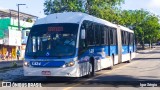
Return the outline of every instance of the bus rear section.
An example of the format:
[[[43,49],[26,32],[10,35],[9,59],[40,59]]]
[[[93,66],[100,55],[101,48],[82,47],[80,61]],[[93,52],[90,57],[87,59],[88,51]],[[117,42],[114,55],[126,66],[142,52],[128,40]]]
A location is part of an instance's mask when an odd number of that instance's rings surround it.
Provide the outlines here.
[[[136,49],[134,41],[134,32],[131,30],[125,27],[121,26],[120,25],[121,36],[122,50],[122,62],[127,62],[125,61],[130,62],[131,62],[131,61],[135,56],[135,51]]]

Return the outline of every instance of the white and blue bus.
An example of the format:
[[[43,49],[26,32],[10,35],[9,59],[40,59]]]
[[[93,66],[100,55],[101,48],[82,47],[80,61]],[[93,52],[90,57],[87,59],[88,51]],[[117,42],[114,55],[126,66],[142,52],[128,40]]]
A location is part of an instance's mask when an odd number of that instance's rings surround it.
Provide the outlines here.
[[[63,13],[58,13],[49,15],[44,18],[37,20],[33,27],[31,29],[28,39],[25,53],[24,70],[24,76],[54,76],[71,77],[75,77],[90,76],[94,75],[94,72],[102,69],[111,67],[122,62],[130,62],[133,57],[134,59],[135,53],[134,34],[133,30],[127,28],[119,25],[113,24],[109,22],[93,16],[86,14],[78,12],[67,12]]]

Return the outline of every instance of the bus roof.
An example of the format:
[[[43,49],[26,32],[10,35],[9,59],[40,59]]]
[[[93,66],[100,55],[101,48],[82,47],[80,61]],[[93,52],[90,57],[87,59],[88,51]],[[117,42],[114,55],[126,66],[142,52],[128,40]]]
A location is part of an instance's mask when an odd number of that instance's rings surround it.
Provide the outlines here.
[[[119,25],[119,26],[121,30],[129,32],[134,33],[134,31],[128,28],[121,25]]]
[[[84,13],[74,12],[65,12],[63,13],[59,13],[51,14],[47,16],[36,21],[35,25],[42,24],[57,23],[79,23],[84,16]]]
[[[129,28],[119,25],[117,27],[117,24],[114,24],[108,21],[92,16],[84,13],[78,12],[65,12],[63,13],[59,13],[51,14],[43,18],[37,20],[34,25],[44,24],[55,23],[75,23],[79,24],[81,21],[86,20],[87,20],[99,23],[112,27],[117,28],[119,26],[121,30],[127,31],[133,33],[133,30],[130,30]]]
[[[37,20],[34,25],[42,24],[57,23],[77,23],[79,24],[82,20],[86,20],[93,21],[99,23],[104,24],[108,26],[114,27],[116,28],[117,26],[116,25],[111,23],[112,22],[106,21],[105,20],[89,15],[84,13],[78,12],[65,12],[63,13],[59,13],[51,14],[43,18]]]

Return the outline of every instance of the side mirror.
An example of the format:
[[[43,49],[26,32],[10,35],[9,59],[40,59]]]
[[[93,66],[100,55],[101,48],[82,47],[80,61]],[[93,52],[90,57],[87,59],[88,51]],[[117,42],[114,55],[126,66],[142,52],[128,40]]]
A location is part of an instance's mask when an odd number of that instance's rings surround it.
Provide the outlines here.
[[[82,29],[81,32],[81,39],[85,39],[85,29]]]

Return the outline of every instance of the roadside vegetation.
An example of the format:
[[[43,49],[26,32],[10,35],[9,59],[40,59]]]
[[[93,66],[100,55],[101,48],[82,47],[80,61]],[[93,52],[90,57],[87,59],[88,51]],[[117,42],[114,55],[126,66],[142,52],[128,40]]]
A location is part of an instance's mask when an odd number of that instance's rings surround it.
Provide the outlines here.
[[[113,23],[122,25],[134,30],[135,34],[135,40],[136,44],[140,44],[142,47],[143,50],[145,45],[147,42],[151,48],[152,43],[156,43],[156,42],[160,41],[160,25],[159,21],[160,17],[148,11],[142,9],[138,10],[122,10],[121,8],[121,4],[125,3],[124,0],[46,0],[44,4],[44,12],[46,15],[55,13],[72,11],[73,12],[82,12],[98,17],[109,21]]]

